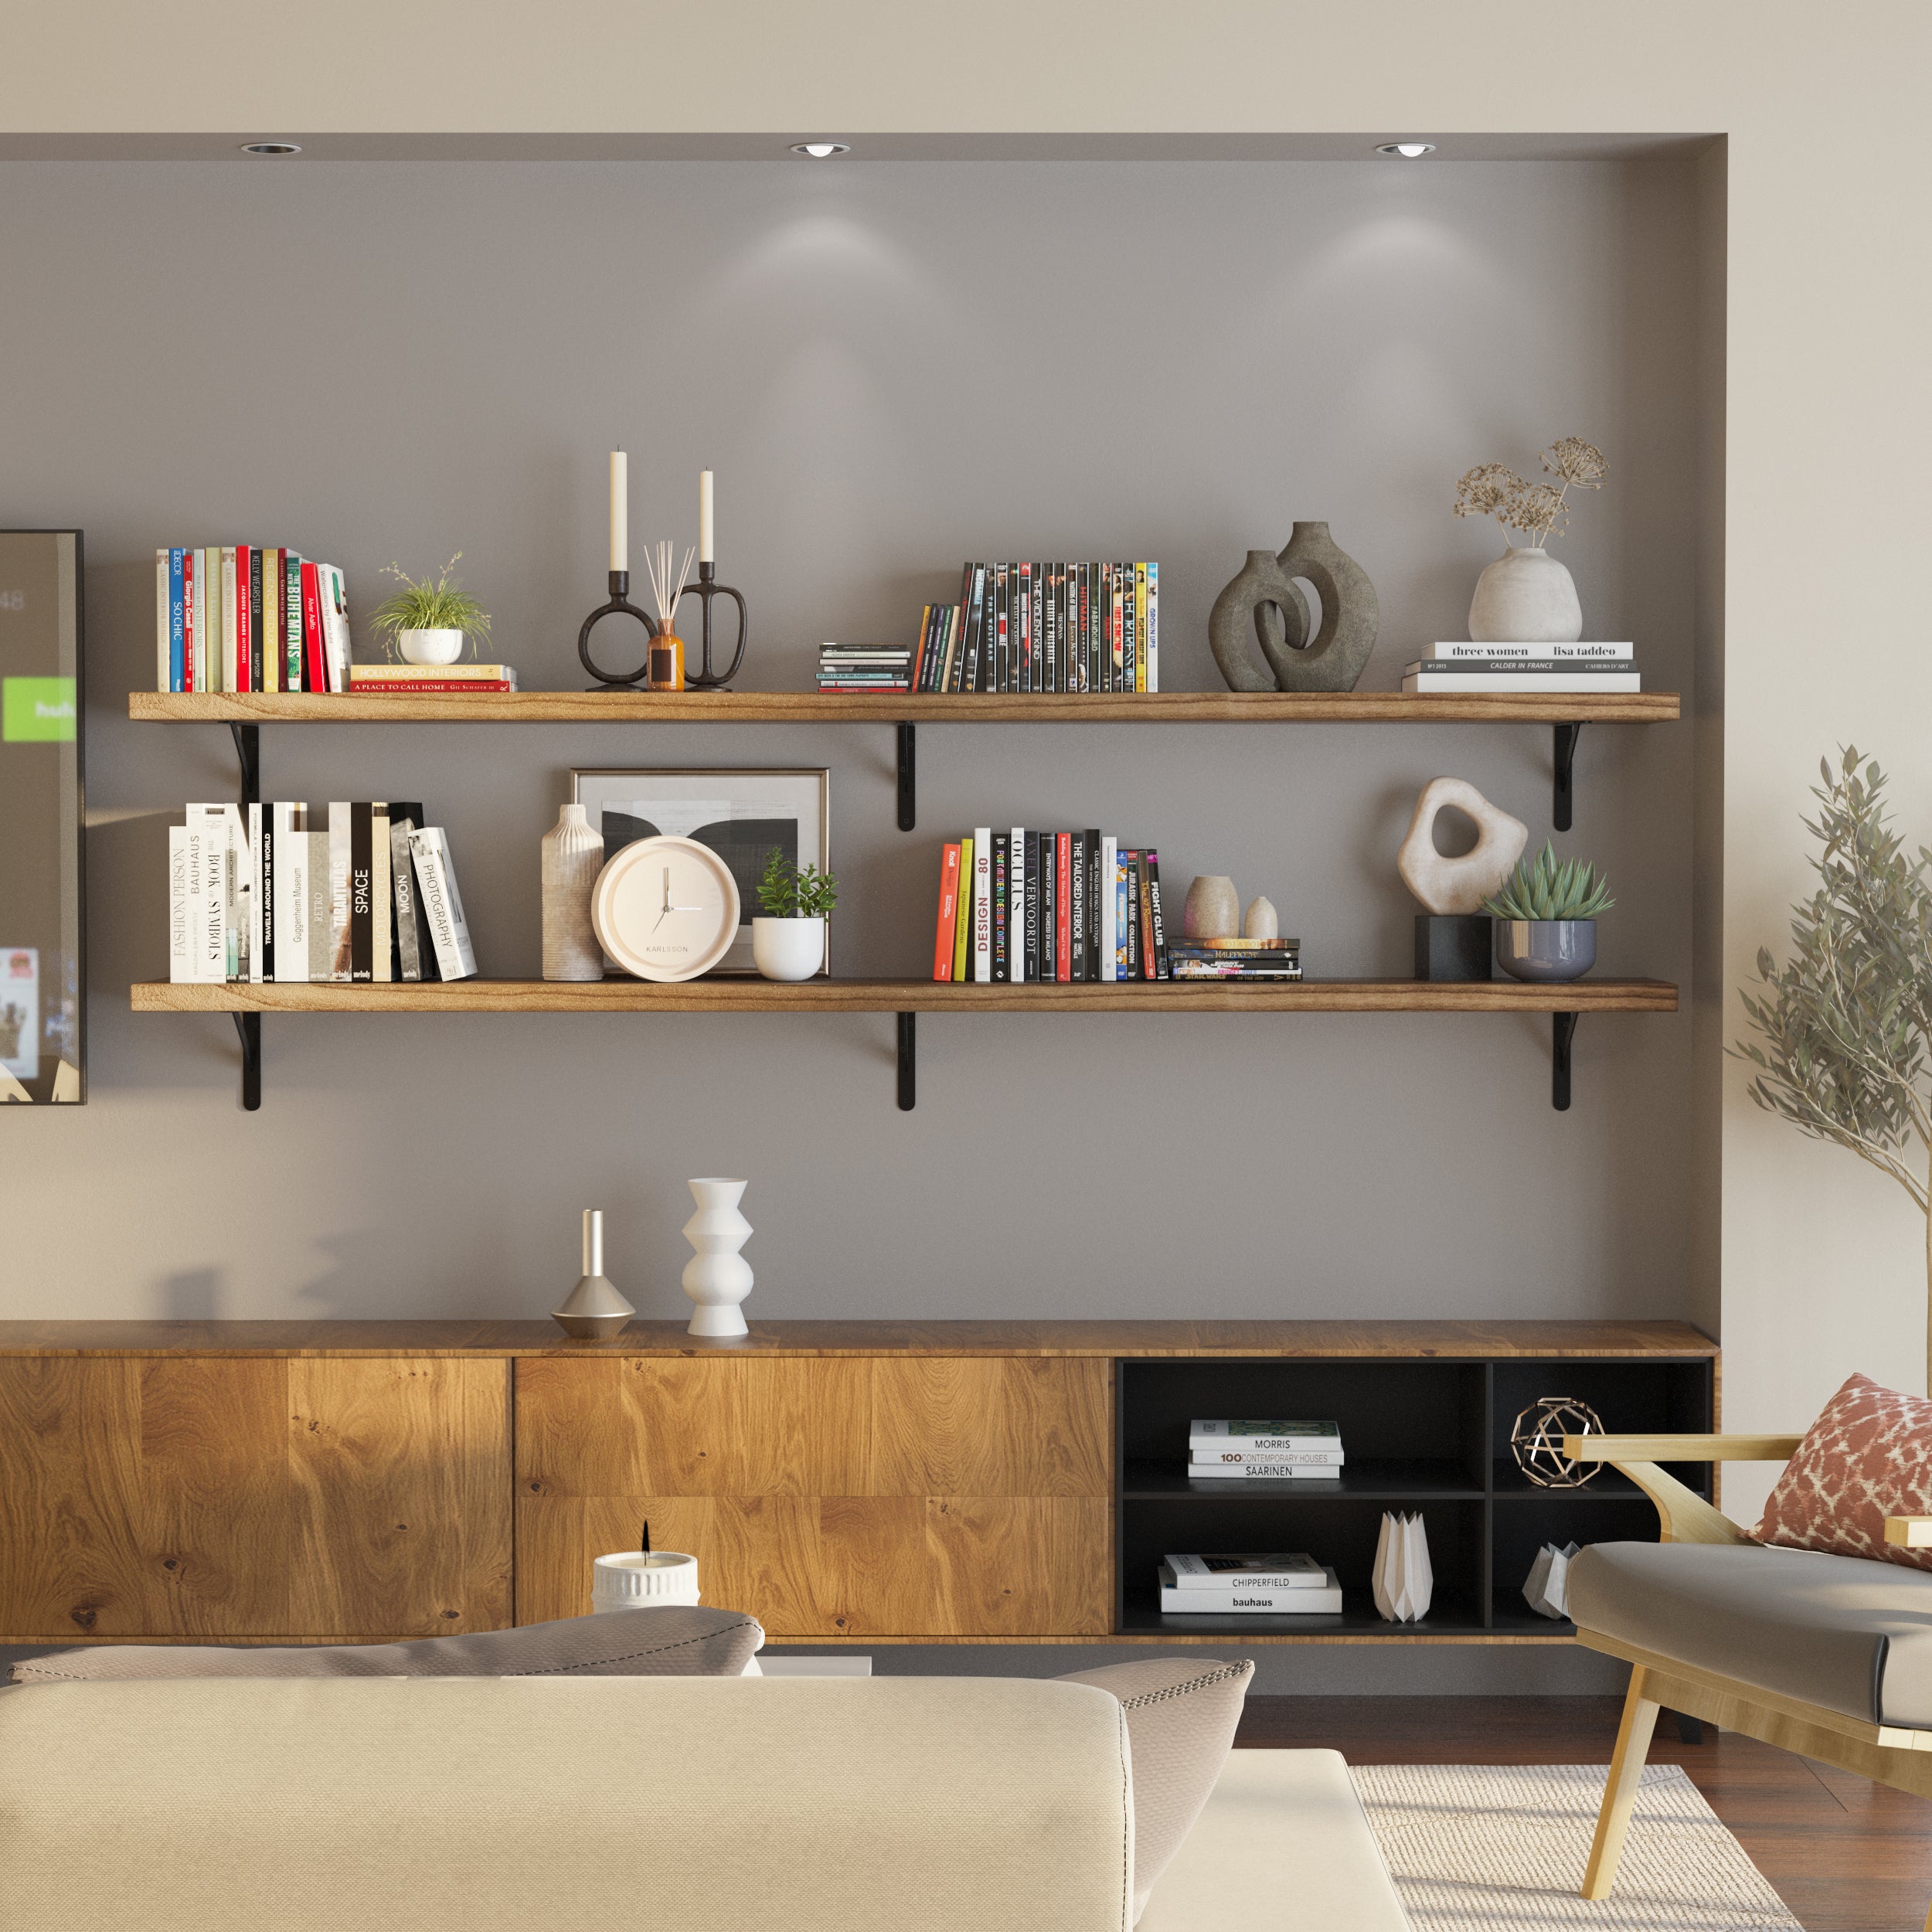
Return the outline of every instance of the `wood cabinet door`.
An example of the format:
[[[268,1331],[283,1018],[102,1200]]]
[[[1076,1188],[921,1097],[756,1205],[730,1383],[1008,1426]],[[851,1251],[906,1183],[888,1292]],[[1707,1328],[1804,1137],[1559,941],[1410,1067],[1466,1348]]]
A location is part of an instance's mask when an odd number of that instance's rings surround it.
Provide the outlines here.
[[[376,1641],[503,1628],[511,1611],[508,1364],[502,1360],[85,1357],[0,1359],[0,1631],[7,1641],[70,1641],[86,1638]]]
[[[1111,1624],[1111,1365],[1104,1361],[1022,1358],[543,1358],[517,1363],[518,1621],[536,1622],[587,1612],[595,1556],[638,1546],[648,1522],[651,1546],[696,1556],[706,1602],[753,1614],[774,1637],[1104,1635]]]

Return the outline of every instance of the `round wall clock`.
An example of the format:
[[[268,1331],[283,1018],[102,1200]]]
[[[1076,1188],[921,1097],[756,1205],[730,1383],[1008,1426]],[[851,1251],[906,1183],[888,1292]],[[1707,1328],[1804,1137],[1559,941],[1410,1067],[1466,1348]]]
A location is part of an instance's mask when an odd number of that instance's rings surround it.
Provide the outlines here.
[[[688,980],[711,970],[723,959],[738,934],[741,906],[735,879],[722,857],[690,838],[658,835],[626,845],[600,873],[591,904],[594,928],[606,952],[624,969],[643,978],[664,982]]]

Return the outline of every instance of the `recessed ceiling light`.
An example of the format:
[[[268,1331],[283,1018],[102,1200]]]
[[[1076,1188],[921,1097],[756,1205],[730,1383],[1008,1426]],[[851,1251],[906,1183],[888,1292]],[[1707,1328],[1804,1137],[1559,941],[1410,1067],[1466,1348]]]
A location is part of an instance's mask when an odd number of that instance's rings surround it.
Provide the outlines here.
[[[825,158],[849,153],[852,150],[849,144],[834,141],[812,141],[794,145],[791,151],[815,158]]]
[[[1413,160],[1436,151],[1435,144],[1420,141],[1400,141],[1379,145],[1375,151],[1379,155],[1396,156]]]
[[[254,155],[289,155],[298,154],[301,151],[300,145],[289,142],[270,141],[242,144],[242,151]]]

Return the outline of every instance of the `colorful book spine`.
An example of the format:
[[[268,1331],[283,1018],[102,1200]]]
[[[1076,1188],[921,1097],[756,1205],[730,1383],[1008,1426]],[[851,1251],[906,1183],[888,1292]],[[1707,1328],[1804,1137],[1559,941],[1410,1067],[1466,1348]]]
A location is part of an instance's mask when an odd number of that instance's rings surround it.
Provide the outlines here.
[[[1154,693],[1159,690],[1158,609],[1158,563],[1150,561],[1145,565],[1146,590],[1145,599],[1145,641],[1146,690]]]
[[[959,889],[960,900],[953,957],[953,980],[963,983],[971,977],[974,883],[975,875],[975,840],[969,836],[961,841]]]
[[[241,627],[239,621],[237,591],[238,555],[235,546],[224,546],[220,552],[220,580],[222,600],[222,689],[231,692],[247,691],[246,672],[241,657]]]
[[[304,682],[302,638],[301,559],[298,553],[284,549],[281,553],[281,689],[294,693],[308,689]]]
[[[1011,835],[1008,831],[994,832],[991,842],[992,980],[995,983],[1012,982],[1010,879],[1011,876]]]
[[[962,849],[960,843],[947,843],[943,849],[933,976],[937,981],[950,981],[953,978],[958,921],[959,882]]]
[[[1075,842],[1072,835],[1063,832],[1055,835],[1056,917],[1055,962],[1056,980],[1065,984],[1077,976],[1073,971],[1073,950],[1077,926],[1073,917],[1072,896]]]
[[[175,546],[167,552],[168,570],[167,615],[168,631],[167,689],[179,692],[188,689],[184,647],[186,630],[185,587],[189,552]]]

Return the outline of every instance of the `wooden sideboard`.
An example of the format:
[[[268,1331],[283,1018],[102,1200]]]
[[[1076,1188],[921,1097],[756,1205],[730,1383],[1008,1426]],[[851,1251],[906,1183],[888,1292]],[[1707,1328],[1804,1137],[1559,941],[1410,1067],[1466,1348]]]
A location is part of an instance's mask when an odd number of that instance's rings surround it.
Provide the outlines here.
[[[1510,1568],[1543,1536],[1646,1536],[1647,1505],[1611,1471],[1585,1492],[1536,1490],[1507,1461],[1507,1428],[1525,1389],[1595,1400],[1612,1427],[1708,1429],[1718,1422],[1716,1345],[1679,1322],[772,1322],[739,1342],[697,1342],[673,1323],[635,1323],[614,1342],[568,1343],[546,1323],[400,1322],[0,1323],[0,1643],[376,1641],[538,1622],[587,1611],[591,1557],[650,1541],[698,1556],[707,1600],[753,1611],[775,1639],[814,1642],[1550,1641],[1567,1634],[1508,1601]],[[1152,1556],[1185,1536],[1192,1547],[1315,1546],[1342,1568],[1352,1599],[1344,1618],[1180,1629],[1148,1607]],[[1232,1495],[1181,1478],[1188,1415],[1318,1411],[1341,1420],[1351,1461],[1339,1485],[1243,1485]],[[1421,1509],[1436,1555],[1438,1607],[1422,1626],[1390,1628],[1367,1609],[1363,1553],[1386,1506]]]

